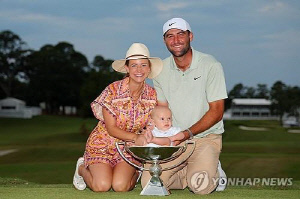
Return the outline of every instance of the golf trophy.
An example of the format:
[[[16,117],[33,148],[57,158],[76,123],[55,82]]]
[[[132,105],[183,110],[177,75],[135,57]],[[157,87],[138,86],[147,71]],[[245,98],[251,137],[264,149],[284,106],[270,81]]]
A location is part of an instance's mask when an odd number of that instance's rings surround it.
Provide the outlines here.
[[[143,146],[131,146],[126,142],[117,142],[116,145],[118,151],[124,160],[131,165],[135,167],[141,171],[150,171],[151,178],[141,192],[140,195],[152,195],[165,196],[170,194],[170,193],[163,184],[163,183],[159,176],[161,175],[162,171],[173,169],[183,163],[189,157],[190,157],[195,147],[195,141],[187,141],[184,146],[161,146],[157,147]],[[192,144],[193,148],[184,159],[180,162],[176,164],[166,168],[162,168],[159,164],[169,162],[178,158],[181,154],[185,152],[189,144]],[[152,165],[148,168],[146,168],[139,166],[127,159],[123,153],[125,151],[144,164],[147,163]],[[123,145],[123,152],[120,148],[121,145]]]

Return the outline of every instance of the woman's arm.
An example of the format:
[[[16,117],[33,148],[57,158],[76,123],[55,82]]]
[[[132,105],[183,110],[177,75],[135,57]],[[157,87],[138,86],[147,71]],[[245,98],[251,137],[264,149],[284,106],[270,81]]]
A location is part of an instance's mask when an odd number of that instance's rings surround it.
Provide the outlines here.
[[[136,145],[143,145],[148,144],[144,135],[136,135],[138,134],[128,132],[121,129],[116,125],[116,120],[113,116],[113,115],[109,113],[109,111],[105,108],[102,107],[102,110],[106,128],[109,134],[110,135],[121,140],[127,141],[131,141],[135,142]]]

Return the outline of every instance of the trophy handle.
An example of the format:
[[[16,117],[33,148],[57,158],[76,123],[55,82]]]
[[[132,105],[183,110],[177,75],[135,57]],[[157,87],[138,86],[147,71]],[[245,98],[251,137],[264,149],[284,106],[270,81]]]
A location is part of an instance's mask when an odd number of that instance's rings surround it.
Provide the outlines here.
[[[184,151],[187,149],[187,145],[189,144],[193,144],[193,148],[192,149],[186,158],[180,162],[175,165],[165,168],[161,169],[163,170],[161,171],[170,170],[178,166],[188,159],[192,154],[195,148],[195,141],[187,140],[189,141],[186,141],[184,148],[185,148]]]
[[[128,163],[134,167],[138,168],[138,169],[142,171],[146,170],[144,168],[137,165],[126,158],[119,146],[120,145],[124,145],[124,149],[125,147],[125,142],[116,142],[116,144],[115,144],[118,151],[122,158]]]

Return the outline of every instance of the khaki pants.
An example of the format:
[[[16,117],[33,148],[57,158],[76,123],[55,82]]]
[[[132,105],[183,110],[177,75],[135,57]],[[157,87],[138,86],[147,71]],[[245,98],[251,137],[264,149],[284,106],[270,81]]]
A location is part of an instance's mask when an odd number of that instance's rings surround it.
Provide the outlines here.
[[[184,189],[187,187],[193,192],[197,194],[208,194],[215,190],[218,184],[219,173],[217,167],[222,146],[222,135],[212,134],[202,138],[194,138],[193,141],[195,141],[196,146],[194,151],[192,155],[183,163],[179,166],[171,170],[163,171],[160,177],[165,185],[169,189]],[[175,164],[185,159],[185,158],[192,148],[193,147],[188,147],[187,151],[175,160],[167,163],[161,164],[162,168],[165,168]],[[150,173],[144,170],[141,181],[142,187],[144,187],[147,183],[151,177]],[[144,167],[149,168],[148,164]]]

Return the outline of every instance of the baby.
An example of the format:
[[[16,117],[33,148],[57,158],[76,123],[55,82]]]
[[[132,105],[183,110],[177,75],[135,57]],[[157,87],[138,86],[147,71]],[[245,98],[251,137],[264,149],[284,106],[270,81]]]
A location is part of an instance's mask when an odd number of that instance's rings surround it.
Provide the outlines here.
[[[153,134],[149,133],[146,135],[147,141],[148,142],[147,146],[155,147],[164,145],[171,146],[172,146],[172,142],[171,141],[168,137],[175,135],[181,131],[182,130],[178,127],[173,127],[172,124],[172,115],[171,111],[168,107],[164,106],[156,106],[152,111],[151,113],[152,125],[154,125],[154,130],[153,128],[152,133]]]

